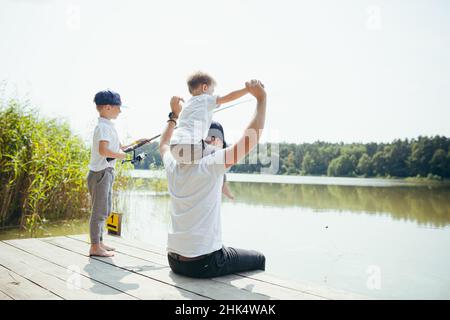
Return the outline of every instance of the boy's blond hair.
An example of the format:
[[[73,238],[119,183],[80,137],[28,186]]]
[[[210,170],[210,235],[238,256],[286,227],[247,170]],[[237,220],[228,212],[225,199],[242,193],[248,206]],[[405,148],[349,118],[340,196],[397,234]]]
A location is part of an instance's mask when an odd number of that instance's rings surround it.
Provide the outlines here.
[[[187,84],[189,89],[189,92],[192,94],[194,90],[198,88],[201,85],[205,84],[209,86],[213,85],[214,86],[216,85],[216,81],[208,74],[203,72],[198,71],[189,76],[187,80]]]

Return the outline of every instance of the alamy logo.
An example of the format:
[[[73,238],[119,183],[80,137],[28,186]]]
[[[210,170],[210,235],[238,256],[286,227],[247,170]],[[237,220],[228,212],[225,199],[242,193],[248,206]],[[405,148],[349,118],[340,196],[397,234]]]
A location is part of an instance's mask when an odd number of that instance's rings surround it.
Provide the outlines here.
[[[81,277],[80,273],[81,271],[79,266],[77,265],[71,265],[67,267],[66,271],[68,275],[68,276],[66,280],[66,285],[69,290],[77,290],[81,288]]]
[[[366,13],[367,11],[366,27],[370,30],[381,30],[382,26],[381,12],[381,8],[379,6],[373,5],[368,7],[367,6]]]
[[[368,289],[371,290],[380,290],[381,288],[381,270],[380,266],[372,265],[367,268],[366,273],[370,276],[368,276],[366,284]]]
[[[80,19],[80,7],[81,6],[72,4],[67,7],[66,12],[67,16],[66,23],[67,27],[71,30],[80,30],[80,24],[81,26]]]

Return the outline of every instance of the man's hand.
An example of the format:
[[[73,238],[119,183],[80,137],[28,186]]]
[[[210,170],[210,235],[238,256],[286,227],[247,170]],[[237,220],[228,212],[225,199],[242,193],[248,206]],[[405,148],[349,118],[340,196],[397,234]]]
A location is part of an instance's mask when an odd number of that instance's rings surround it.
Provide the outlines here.
[[[174,126],[172,122],[168,122],[160,137],[159,149],[160,153],[162,159],[166,153],[171,151],[170,150],[169,142],[170,140],[174,130]],[[173,117],[178,118],[182,108],[180,102],[185,102],[182,98],[177,96],[173,96],[170,101],[170,103],[171,109],[175,116]]]
[[[264,89],[264,85],[258,80],[257,80],[254,79],[249,82],[246,82],[245,84],[248,91],[251,95],[252,95],[258,100],[264,99],[266,97],[266,93]]]
[[[251,80],[250,82],[246,82],[246,87],[249,93],[255,97],[257,101],[256,109],[253,118],[247,127],[242,136],[237,142],[230,147],[226,148],[225,153],[225,167],[228,168],[238,163],[242,159],[256,146],[260,139],[265,124],[266,104],[266,93],[263,84],[257,80]]]
[[[181,111],[182,107],[180,103],[182,100],[183,104],[184,102],[183,98],[177,96],[173,96],[170,101],[170,104],[172,112],[175,114],[175,117],[178,117]]]

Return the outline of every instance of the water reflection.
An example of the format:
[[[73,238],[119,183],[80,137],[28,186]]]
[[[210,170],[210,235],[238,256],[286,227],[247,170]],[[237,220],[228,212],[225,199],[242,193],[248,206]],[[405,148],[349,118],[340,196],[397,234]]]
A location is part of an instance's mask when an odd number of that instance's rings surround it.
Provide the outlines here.
[[[450,187],[410,187],[401,186],[379,187],[326,185],[279,184],[243,182],[230,182],[230,187],[237,199],[233,202],[226,200],[222,203],[223,235],[225,243],[238,247],[255,249],[264,252],[269,262],[268,272],[290,279],[324,284],[344,290],[378,298],[450,298],[450,280],[448,272],[450,263],[448,244],[450,240]],[[157,192],[147,187],[143,190],[130,190],[115,197],[114,210],[123,213],[122,238],[134,239],[165,248],[170,217],[170,198],[166,192]],[[38,236],[48,236],[88,232],[88,220],[46,226]],[[372,266],[378,266],[382,272],[383,290],[368,290],[367,285],[367,269]],[[0,239],[19,238],[16,232],[0,232]]]
[[[388,215],[396,220],[402,220],[413,221],[421,225],[426,225],[436,227],[446,227],[450,222],[450,187],[388,187],[366,187],[323,185],[310,185],[237,183],[230,182],[230,186],[236,197],[237,203],[275,207],[302,207],[316,210],[361,212],[373,214]]]
[[[450,187],[372,187],[325,185],[306,185],[230,182],[230,187],[237,199],[233,202],[226,200],[222,203],[223,239],[226,244],[238,247],[255,249],[264,252],[268,262],[267,271],[285,278],[300,281],[308,281],[376,298],[403,298],[414,299],[450,297],[448,272],[450,257],[448,253],[450,212]],[[126,192],[119,197],[118,210],[124,213],[122,237],[165,247],[170,216],[170,198],[167,193],[157,193],[148,190]],[[367,270],[374,266],[381,270],[383,287],[379,290],[370,290],[367,286]]]

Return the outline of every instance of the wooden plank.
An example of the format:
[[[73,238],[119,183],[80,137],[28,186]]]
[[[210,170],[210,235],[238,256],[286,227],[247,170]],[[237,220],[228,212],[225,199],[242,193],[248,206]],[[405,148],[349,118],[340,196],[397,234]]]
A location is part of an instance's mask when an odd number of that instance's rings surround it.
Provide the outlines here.
[[[314,283],[294,281],[277,277],[268,273],[263,273],[256,271],[250,271],[248,272],[239,273],[238,275],[257,280],[278,285],[278,286],[313,294],[320,296],[326,297],[332,300],[365,300],[369,299],[368,297],[358,294],[340,290],[326,286],[318,285]]]
[[[13,300],[12,297],[8,296],[7,294],[2,291],[1,292],[1,287],[0,290],[0,300]]]
[[[68,269],[57,265],[43,259],[39,258],[5,243],[0,242],[0,264],[27,279],[49,290],[66,299],[75,299],[79,300],[88,299],[136,299],[132,297],[108,286],[79,274],[78,266],[73,269]]]
[[[197,279],[181,276],[173,273],[167,265],[167,259],[164,266],[152,261],[139,258],[127,255],[117,251],[114,259],[107,259],[99,257],[94,258],[108,263],[112,263],[116,266],[126,269],[156,280],[209,297],[213,299],[237,299],[239,300],[270,299],[270,296],[248,291],[249,290],[242,290],[238,287],[208,279]],[[42,240],[81,254],[85,254],[89,248],[89,244],[85,242],[67,237],[56,237],[54,238],[43,238]],[[142,265],[153,265],[153,268],[143,268]]]
[[[168,266],[168,261],[167,254],[163,254],[155,253],[151,251],[140,249],[134,246],[130,246],[121,241],[119,237],[113,241],[109,239],[106,240],[106,243],[115,248],[117,252],[118,252],[134,257],[139,258],[156,263],[161,265]],[[84,236],[66,236],[69,238],[84,242],[85,243],[89,243]]]
[[[166,248],[157,246],[140,241],[135,240],[125,239],[123,237],[119,237],[108,235],[106,235],[105,238],[106,241],[112,241],[115,243],[121,243],[121,244],[151,252],[161,255],[165,257],[167,256],[167,253]]]
[[[229,275],[215,278],[213,280],[228,284],[253,292],[257,292],[261,294],[269,295],[277,299],[288,300],[329,300],[328,296],[321,296],[310,292],[293,289],[279,286],[273,283],[260,281],[250,278],[241,276],[236,274]]]
[[[61,300],[62,298],[53,293],[46,289],[24,278],[12,271],[0,265],[0,287],[2,292],[7,296],[15,300],[30,300],[34,299],[45,300]]]
[[[156,246],[151,244],[135,240],[125,239],[121,237],[106,234],[102,237],[107,245],[109,242],[118,243],[131,247],[155,253],[166,257],[167,253],[165,248]],[[83,234],[77,235],[69,235],[66,236],[74,239],[78,239],[90,243],[89,235]]]
[[[253,279],[257,281],[271,283],[280,287],[290,289],[315,296],[319,297],[326,297],[327,299],[338,300],[354,299],[361,300],[367,299],[369,298],[362,295],[344,291],[333,288],[323,285],[301,281],[295,281],[288,279],[284,279],[266,272],[256,271],[247,272],[239,273],[239,276]],[[118,237],[106,235],[104,240],[117,244],[121,244],[126,246],[160,255],[166,257],[167,254],[164,248],[160,248],[143,242],[125,239]],[[88,241],[87,235],[78,235],[74,236],[69,236],[78,239],[83,239]],[[220,281],[220,279],[214,279]]]
[[[324,297],[319,295],[279,286],[265,282],[237,275],[228,275],[230,276],[219,277],[211,279],[212,280],[251,292],[261,294],[276,299],[315,299],[327,299]],[[120,238],[116,238],[113,242],[108,239],[109,243],[115,247],[121,253],[137,258],[157,263],[168,266],[167,257],[142,249],[138,249],[134,246],[123,245],[120,240]],[[86,242],[86,237],[82,236],[67,236],[80,241]]]
[[[81,274],[139,299],[205,299],[206,297],[201,296],[192,292],[174,287],[117,267],[110,263],[107,263],[64,249],[38,239],[23,239],[19,240],[11,240],[3,241],[36,256],[54,263],[65,268],[75,265],[79,268]],[[151,266],[142,266],[146,268]]]

